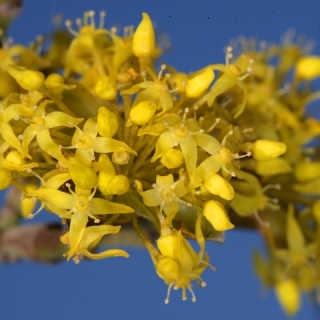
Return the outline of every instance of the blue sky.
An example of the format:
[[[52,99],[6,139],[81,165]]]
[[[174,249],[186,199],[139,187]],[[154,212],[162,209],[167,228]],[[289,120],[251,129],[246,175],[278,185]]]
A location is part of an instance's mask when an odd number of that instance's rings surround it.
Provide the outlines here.
[[[167,287],[157,276],[146,250],[126,248],[131,255],[130,259],[118,258],[94,262],[81,262],[78,266],[72,262],[49,266],[27,262],[11,265],[0,265],[0,306],[3,319],[155,319],[234,319],[239,317],[247,319],[286,319],[271,290],[263,292],[261,284],[254,274],[251,264],[251,253],[253,248],[264,247],[257,233],[234,230],[227,233],[225,245],[211,243],[206,246],[212,262],[217,268],[216,272],[206,271],[203,276],[208,286],[202,289],[195,288],[197,302],[182,301],[180,292],[172,292],[169,305],[164,305]],[[63,13],[65,19],[74,19],[82,15],[83,11],[93,9],[98,11],[103,9],[107,11],[106,26],[113,26],[137,25],[140,21],[142,12],[147,11],[155,23],[158,30],[169,35],[173,47],[162,60],[186,72],[193,71],[210,63],[224,62],[223,48],[228,44],[229,40],[240,35],[277,42],[282,34],[290,27],[319,43],[320,37],[320,1],[290,1],[286,0],[252,1],[221,0],[211,1],[196,0],[172,1],[166,0],[159,1],[141,0],[110,1],[92,0],[88,1],[70,0],[25,0],[25,7],[23,12],[10,29],[10,36],[14,37],[16,43],[29,43],[36,35],[53,30],[52,19],[56,13]],[[316,311],[304,297],[303,308],[295,319],[316,319],[320,317],[320,310]],[[314,53],[320,54],[320,44],[315,47]]]

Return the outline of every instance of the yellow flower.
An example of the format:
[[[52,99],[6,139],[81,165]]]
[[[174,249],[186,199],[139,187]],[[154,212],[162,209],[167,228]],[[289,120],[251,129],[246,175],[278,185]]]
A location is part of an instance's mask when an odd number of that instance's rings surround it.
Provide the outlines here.
[[[46,114],[45,109],[47,105],[52,102],[48,100],[44,100],[38,107],[37,106],[31,116],[31,119],[26,122],[29,124],[21,136],[23,154],[24,156],[28,155],[29,150],[29,146],[32,140],[36,137],[37,142],[40,148],[54,158],[61,161],[65,161],[64,157],[59,146],[52,140],[49,129],[52,128],[61,126],[70,128],[74,127],[82,121],[83,121],[83,118],[75,118],[68,115],[62,112],[58,111],[54,111]]]
[[[245,106],[247,95],[247,89],[242,81],[248,76],[252,69],[251,66],[253,61],[247,57],[243,55],[239,57],[235,64],[231,63],[230,65],[229,61],[233,56],[231,47],[228,47],[226,54],[226,65],[210,65],[214,69],[223,72],[213,85],[209,93],[208,100],[208,107],[212,106],[217,96],[231,88],[236,85],[243,91],[244,96],[243,101],[239,107],[235,110],[234,115],[235,118],[239,116],[243,111]]]
[[[158,104],[163,111],[156,113],[156,116],[160,116],[173,108],[173,99],[168,87],[167,81],[170,76],[167,73],[161,81],[161,79],[163,72],[166,68],[166,64],[162,64],[161,68],[157,78],[152,81],[144,79],[144,81],[134,85],[131,88],[121,91],[121,95],[130,95],[137,94],[137,95],[132,105],[132,109],[141,102],[146,101],[154,102],[158,107]],[[141,74],[145,77],[145,72]]]
[[[244,155],[240,155],[237,153],[233,153],[230,149],[226,147],[226,141],[228,136],[233,134],[233,130],[229,131],[220,144],[218,140],[215,139],[209,143],[205,149],[202,145],[201,147],[212,155],[205,160],[196,168],[194,176],[195,176],[195,185],[197,185],[202,181],[207,179],[222,168],[226,173],[232,176],[236,176],[233,164],[233,160],[251,156],[251,152],[249,152]]]
[[[210,153],[214,153],[219,149],[220,143],[216,139],[209,135],[204,133],[204,131],[197,122],[195,118],[186,119],[186,116],[190,109],[185,109],[185,112],[182,118],[179,116],[174,114],[166,118],[164,125],[167,129],[162,133],[161,133],[157,141],[155,153],[150,161],[153,162],[165,155],[167,151],[179,146],[183,155],[188,173],[191,180],[192,181],[197,178],[195,173],[198,155],[198,146]]]
[[[68,261],[74,254],[80,242],[86,227],[89,217],[93,219],[95,223],[99,223],[100,219],[96,217],[96,215],[117,214],[125,214],[134,212],[133,209],[125,205],[114,203],[104,199],[97,198],[93,198],[96,191],[95,188],[93,192],[76,187],[75,192],[70,189],[70,184],[66,184],[69,190],[70,194],[54,189],[44,187],[26,194],[27,196],[41,199],[48,203],[52,203],[61,209],[69,210],[66,218],[71,219],[70,225],[69,236],[70,249],[67,257]]]
[[[101,153],[107,153],[121,151],[126,151],[132,154],[137,155],[137,153],[123,142],[107,137],[97,137],[98,131],[98,127],[97,123],[94,119],[90,118],[84,124],[83,130],[77,127],[74,135],[72,141],[72,146],[66,148],[69,149],[76,148],[76,158],[84,164],[90,166],[92,161],[94,160],[94,152]],[[105,132],[105,130],[101,130],[101,134]]]
[[[145,205],[152,207],[160,206],[160,214],[163,210],[166,215],[168,224],[171,225],[171,221],[179,210],[179,203],[187,204],[186,202],[180,199],[188,193],[188,190],[185,186],[183,181],[179,180],[175,182],[172,173],[167,176],[163,176],[157,175],[156,182],[153,186],[154,189],[145,191],[143,191],[142,186],[140,182],[136,180],[135,182],[138,191],[142,197]]]
[[[71,249],[66,252],[66,256],[74,257],[73,259],[75,263],[79,263],[82,257],[83,256],[95,260],[107,258],[112,257],[116,257],[120,256],[128,258],[130,256],[126,251],[118,249],[112,249],[106,250],[102,252],[96,253],[91,252],[101,239],[104,236],[108,234],[117,234],[120,230],[121,226],[102,225],[98,226],[94,226],[88,227],[84,230],[83,235],[80,241],[71,256],[69,253]],[[60,237],[62,243],[70,246],[70,241],[69,237],[70,231]]]
[[[199,253],[196,253],[189,243],[185,239],[180,231],[168,228],[165,222],[161,222],[161,237],[157,240],[157,244],[159,251],[154,248],[150,242],[147,246],[158,275],[168,286],[167,296],[165,300],[165,304],[169,304],[169,298],[172,287],[176,290],[182,289],[182,300],[187,300],[186,292],[188,289],[191,294],[193,303],[196,299],[191,283],[195,279],[200,287],[205,287],[206,283],[202,280],[201,275],[208,266],[215,270],[209,263],[209,257],[206,253],[204,256],[205,243],[201,227],[202,215],[198,215],[195,227],[196,238],[200,249]]]

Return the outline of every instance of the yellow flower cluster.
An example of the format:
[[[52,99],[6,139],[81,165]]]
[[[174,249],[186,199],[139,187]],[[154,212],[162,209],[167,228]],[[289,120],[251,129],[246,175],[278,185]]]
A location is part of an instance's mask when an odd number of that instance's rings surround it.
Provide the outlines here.
[[[100,17],[100,24],[96,26],[94,12],[89,10],[77,23],[79,30],[73,30],[71,20],[65,23],[72,38],[61,31],[64,37],[55,37],[44,56],[40,56],[34,47],[5,44],[0,51],[0,109],[0,186],[2,190],[14,185],[22,191],[21,211],[24,217],[31,218],[44,208],[56,215],[70,227],[60,240],[69,247],[64,256],[78,263],[82,257],[98,259],[114,256],[129,257],[125,250],[113,249],[97,253],[95,249],[104,235],[121,233],[121,226],[131,222],[150,254],[158,275],[168,286],[167,304],[171,288],[182,289],[182,300],[186,299],[186,290],[190,290],[192,301],[196,301],[191,282],[195,280],[201,288],[205,286],[200,274],[209,266],[209,257],[205,252],[205,236],[213,239],[223,232],[238,226],[253,226],[261,230],[270,251],[270,262],[266,262],[258,253],[254,257],[256,271],[265,284],[275,288],[280,303],[288,314],[294,314],[299,308],[299,292],[317,291],[320,301],[320,144],[306,145],[320,134],[320,122],[306,113],[306,105],[320,97],[320,92],[313,92],[311,81],[320,76],[320,57],[306,55],[303,49],[292,42],[258,49],[251,40],[242,39],[240,48],[226,47],[225,63],[209,65],[193,73],[183,73],[167,65],[155,66],[155,62],[163,50],[156,41],[152,22],[147,13],[142,13],[142,20],[137,28],[127,27],[121,36],[115,28],[104,28],[104,11]],[[136,216],[148,218],[159,232],[156,248],[144,234]],[[185,237],[196,239],[200,247],[199,254],[194,251]],[[35,209],[37,201],[41,207]]]

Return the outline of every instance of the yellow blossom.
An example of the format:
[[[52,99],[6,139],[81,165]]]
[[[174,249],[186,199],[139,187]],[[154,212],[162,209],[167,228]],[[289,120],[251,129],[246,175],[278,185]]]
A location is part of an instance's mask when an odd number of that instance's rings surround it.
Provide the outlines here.
[[[91,252],[102,237],[108,234],[117,234],[120,230],[120,226],[102,225],[96,226],[87,227],[84,231],[83,235],[78,245],[71,256],[70,256],[69,252],[71,249],[67,251],[66,255],[72,257],[75,263],[79,263],[82,257],[83,256],[95,260],[107,258],[112,257],[116,257],[120,256],[128,258],[130,256],[126,251],[118,249],[112,249],[106,250],[102,252],[96,253]],[[69,231],[61,237],[61,241],[65,244],[70,246]]]

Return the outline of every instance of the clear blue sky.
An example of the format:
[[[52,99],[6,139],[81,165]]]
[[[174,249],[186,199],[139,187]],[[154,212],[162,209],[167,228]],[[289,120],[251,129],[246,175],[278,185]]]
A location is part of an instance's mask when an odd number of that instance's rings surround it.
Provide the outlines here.
[[[267,291],[262,295],[262,286],[253,273],[251,262],[251,252],[254,247],[262,247],[262,242],[257,234],[238,231],[229,231],[226,236],[226,243],[222,245],[211,243],[206,246],[212,262],[217,268],[216,272],[206,271],[203,276],[208,286],[202,290],[195,287],[197,302],[181,301],[181,293],[172,291],[169,305],[164,305],[167,287],[157,276],[146,250],[126,248],[131,255],[130,259],[118,258],[94,262],[81,262],[78,266],[72,262],[49,266],[28,262],[12,265],[0,265],[0,306],[1,318],[6,320],[17,319],[122,319],[234,319],[238,318],[267,320],[272,319],[286,319],[272,291]],[[106,26],[116,25],[121,26],[139,23],[143,11],[147,11],[160,31],[169,34],[173,47],[163,60],[181,70],[188,72],[202,67],[206,64],[224,61],[223,47],[232,39],[239,35],[256,37],[277,43],[281,34],[291,27],[319,43],[320,37],[320,2],[307,0],[301,1],[277,0],[259,1],[217,0],[213,1],[193,0],[176,1],[172,0],[153,1],[147,0],[104,1],[98,0],[83,1],[77,0],[25,0],[25,7],[23,13],[11,27],[10,35],[14,37],[16,43],[28,43],[36,35],[50,31],[52,27],[51,18],[58,13],[63,13],[66,20],[82,16],[83,11],[93,9],[97,11],[103,9],[107,11]],[[320,313],[304,298],[303,308],[296,319],[320,319]],[[313,51],[320,55],[320,44]]]

